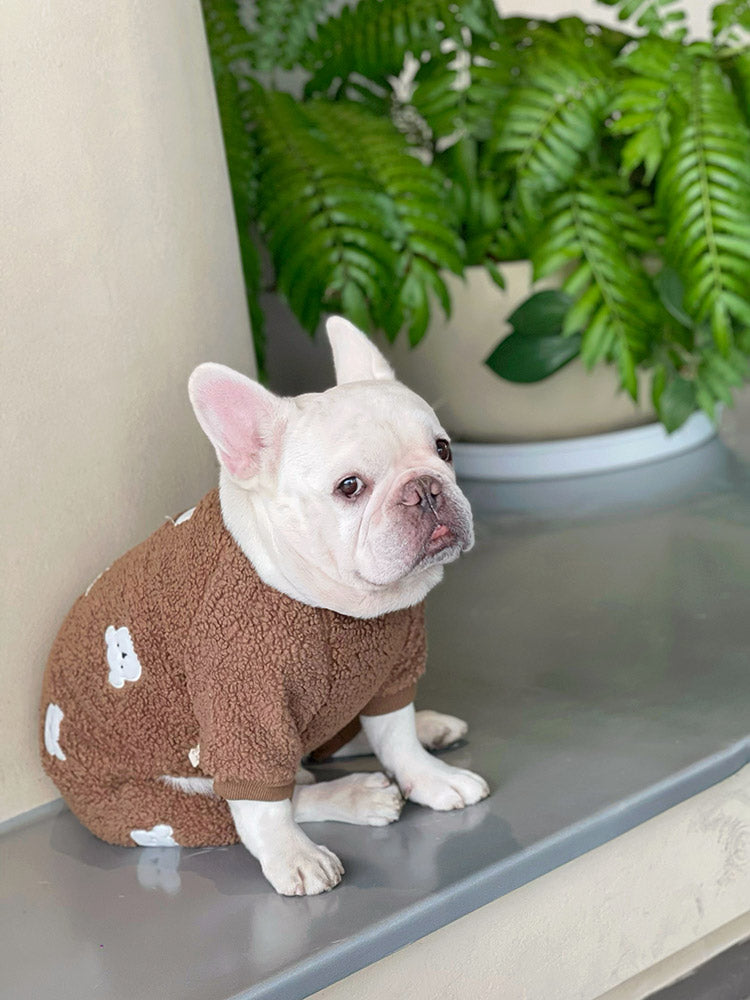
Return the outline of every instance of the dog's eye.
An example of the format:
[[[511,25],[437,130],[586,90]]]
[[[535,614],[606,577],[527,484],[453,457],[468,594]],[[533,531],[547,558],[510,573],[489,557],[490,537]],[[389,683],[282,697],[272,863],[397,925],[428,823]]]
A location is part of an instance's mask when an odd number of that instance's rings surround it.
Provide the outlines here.
[[[350,476],[341,481],[336,489],[347,498],[353,498],[359,495],[363,490],[365,486],[364,482],[357,476]]]
[[[441,438],[436,440],[436,448],[438,456],[445,462],[451,462],[452,458],[452,454],[449,442],[445,439]]]

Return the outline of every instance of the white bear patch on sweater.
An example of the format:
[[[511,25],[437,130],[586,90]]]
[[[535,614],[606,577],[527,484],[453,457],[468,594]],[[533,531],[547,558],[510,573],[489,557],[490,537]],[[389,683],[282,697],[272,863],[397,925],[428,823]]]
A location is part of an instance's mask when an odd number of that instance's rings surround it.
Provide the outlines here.
[[[54,703],[50,703],[47,708],[45,717],[44,736],[45,747],[48,753],[62,761],[66,761],[66,756],[60,746],[59,740],[60,734],[60,727],[64,714],[60,706]]]
[[[126,681],[135,682],[140,678],[142,670],[140,660],[135,652],[131,635],[128,628],[124,626],[117,628],[111,625],[105,630],[106,654],[110,672],[108,678],[109,683],[114,687],[119,689],[123,687]]]

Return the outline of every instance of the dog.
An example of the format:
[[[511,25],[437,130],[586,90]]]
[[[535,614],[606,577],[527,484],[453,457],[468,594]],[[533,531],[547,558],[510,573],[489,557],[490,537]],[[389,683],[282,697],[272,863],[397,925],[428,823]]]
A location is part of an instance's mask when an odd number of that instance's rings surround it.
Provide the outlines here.
[[[324,392],[282,399],[229,367],[201,364],[190,377],[189,394],[198,421],[214,447],[220,464],[219,488],[115,562],[79,597],[57,635],[45,673],[40,714],[40,747],[44,766],[83,825],[105,841],[130,846],[213,845],[242,841],[278,894],[307,896],[330,890],[342,879],[342,863],[330,850],[309,840],[298,823],[331,820],[382,826],[397,819],[405,798],[437,810],[459,809],[482,800],[490,792],[482,777],[437,759],[427,751],[464,735],[465,724],[451,716],[414,712],[414,692],[426,658],[423,599],[442,578],[444,567],[474,544],[470,506],[456,483],[448,435],[427,403],[397,380],[384,357],[363,333],[339,316],[327,321],[337,385]],[[384,770],[316,783],[300,765],[307,755],[326,757],[366,751],[376,754]]]

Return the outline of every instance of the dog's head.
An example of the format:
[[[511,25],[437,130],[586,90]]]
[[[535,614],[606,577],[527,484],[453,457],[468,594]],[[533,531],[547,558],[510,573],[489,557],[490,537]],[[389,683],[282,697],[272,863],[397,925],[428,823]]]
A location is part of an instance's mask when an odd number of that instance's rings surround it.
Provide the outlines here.
[[[442,578],[442,567],[474,544],[470,506],[456,484],[448,436],[428,403],[397,381],[387,362],[365,335],[344,319],[332,318],[327,325],[338,383],[329,391],[282,399],[231,369],[215,364],[200,365],[190,378],[190,395],[198,420],[214,446],[222,467],[221,486],[222,513],[227,526],[264,581],[298,600],[358,617],[371,617],[418,602]]]

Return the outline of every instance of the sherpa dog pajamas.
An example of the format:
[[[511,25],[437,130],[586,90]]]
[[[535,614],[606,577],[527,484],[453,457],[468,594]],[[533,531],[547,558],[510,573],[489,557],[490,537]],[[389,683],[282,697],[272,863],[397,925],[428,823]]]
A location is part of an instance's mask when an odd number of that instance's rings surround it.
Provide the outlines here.
[[[80,821],[103,840],[122,845],[146,844],[217,845],[238,841],[225,799],[281,800],[290,796],[301,757],[318,749],[321,756],[344,744],[358,729],[358,713],[374,715],[393,711],[411,702],[426,656],[423,605],[371,619],[357,619],[300,603],[264,584],[223,524],[217,491],[213,490],[190,512],[163,526],[111,566],[75,603],[53,645],[43,683],[40,735],[43,765]],[[164,781],[164,776],[213,778],[213,795],[192,795]]]

